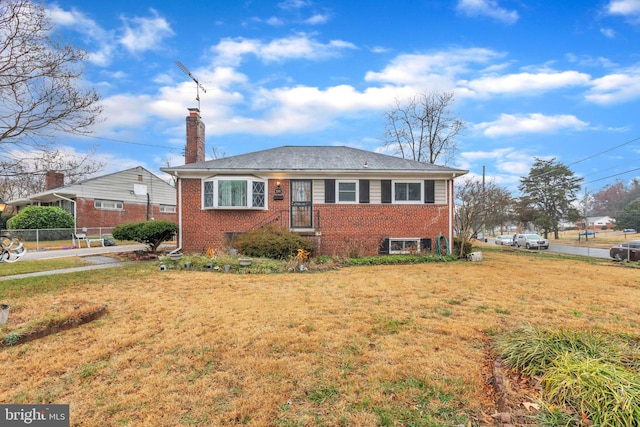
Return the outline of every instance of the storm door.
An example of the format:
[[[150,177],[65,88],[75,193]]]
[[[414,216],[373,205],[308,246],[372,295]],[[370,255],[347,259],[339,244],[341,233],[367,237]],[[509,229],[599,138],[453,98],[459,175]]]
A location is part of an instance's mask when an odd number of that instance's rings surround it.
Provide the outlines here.
[[[291,180],[291,228],[313,228],[312,217],[312,180]]]

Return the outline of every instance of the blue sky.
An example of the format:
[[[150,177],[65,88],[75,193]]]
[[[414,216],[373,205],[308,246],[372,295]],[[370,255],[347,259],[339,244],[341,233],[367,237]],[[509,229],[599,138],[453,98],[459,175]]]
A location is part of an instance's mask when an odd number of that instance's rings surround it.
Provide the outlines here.
[[[162,166],[183,164],[186,108],[196,107],[196,84],[173,63],[181,61],[207,90],[200,93],[202,118],[206,125],[207,157],[214,147],[219,154],[230,156],[283,145],[343,145],[381,152],[385,113],[394,101],[426,91],[454,91],[453,113],[468,124],[452,166],[470,170],[471,176],[481,176],[484,166],[487,178],[513,190],[530,169],[534,157],[555,158],[583,177],[590,193],[618,179],[627,182],[640,174],[640,137],[640,0],[397,0],[393,1],[227,0],[189,2],[112,0],[105,2],[60,0],[45,3],[58,30],[66,40],[88,52],[84,77],[101,95],[105,113],[92,138],[62,136],[58,142],[71,155],[95,148],[97,157],[107,163],[104,173],[141,165],[156,173]]]

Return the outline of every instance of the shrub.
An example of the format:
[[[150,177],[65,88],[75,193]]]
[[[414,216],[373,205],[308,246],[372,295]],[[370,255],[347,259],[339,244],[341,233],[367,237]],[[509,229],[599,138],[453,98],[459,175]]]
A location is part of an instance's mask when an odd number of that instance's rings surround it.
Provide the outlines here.
[[[12,213],[5,212],[0,214],[0,230],[3,230],[7,228],[7,221],[14,216]]]
[[[120,240],[131,240],[148,245],[151,252],[156,252],[160,244],[171,239],[177,231],[177,225],[170,221],[161,220],[155,221],[145,221],[122,224],[115,227],[112,232],[114,238]]]
[[[309,252],[313,252],[315,248],[314,244],[297,234],[277,226],[270,226],[246,232],[238,236],[232,243],[235,248],[241,253],[248,256],[269,258],[276,259],[287,259],[297,254],[298,249],[303,249]]]
[[[74,228],[74,222],[73,216],[62,208],[50,206],[27,206],[16,215],[10,218],[7,222],[7,227],[9,230],[20,229],[42,229],[65,228]]]
[[[454,241],[454,245],[452,253],[456,255],[460,256],[461,243],[461,239],[455,236]],[[464,248],[464,250],[461,256],[461,258],[465,258],[468,254],[472,252],[472,245],[470,241],[465,241]]]

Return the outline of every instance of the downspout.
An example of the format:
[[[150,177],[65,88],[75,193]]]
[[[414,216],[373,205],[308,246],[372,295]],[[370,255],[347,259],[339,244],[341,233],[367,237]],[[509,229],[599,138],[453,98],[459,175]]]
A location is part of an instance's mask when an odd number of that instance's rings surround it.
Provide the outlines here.
[[[178,187],[177,189],[178,205],[178,233],[179,239],[178,237],[177,247],[176,251],[181,251],[183,244],[183,220],[182,197],[182,193],[181,184],[182,182],[178,174],[176,174]]]
[[[77,207],[75,200],[70,199],[60,195],[54,192],[53,195],[59,198],[70,202],[73,203],[73,209],[74,229],[74,233],[78,232],[77,231]]]
[[[454,228],[455,214],[454,193],[453,195],[454,187],[454,181],[455,175],[454,173],[449,185],[449,210],[450,214],[449,229],[449,243],[450,241],[449,250],[449,254],[451,254],[454,246]]]

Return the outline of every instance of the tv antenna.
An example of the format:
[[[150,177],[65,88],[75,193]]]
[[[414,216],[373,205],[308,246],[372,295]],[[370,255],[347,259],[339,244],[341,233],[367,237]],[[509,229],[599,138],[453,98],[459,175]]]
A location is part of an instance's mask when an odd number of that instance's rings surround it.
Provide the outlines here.
[[[198,102],[198,110],[200,110],[200,100],[199,91],[201,88],[203,92],[206,93],[206,90],[200,83],[184,65],[179,61],[174,61],[177,66],[188,76],[196,83],[196,88],[197,92],[196,99]]]

